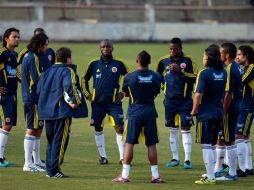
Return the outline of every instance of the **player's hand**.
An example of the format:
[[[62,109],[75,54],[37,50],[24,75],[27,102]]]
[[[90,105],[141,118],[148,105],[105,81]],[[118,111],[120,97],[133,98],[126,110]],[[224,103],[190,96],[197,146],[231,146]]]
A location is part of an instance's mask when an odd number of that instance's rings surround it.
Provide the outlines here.
[[[69,106],[74,109],[78,107],[77,104],[72,103],[68,103]]]
[[[174,73],[175,73],[179,70],[179,66],[175,63],[171,64],[169,66],[170,71]]]
[[[7,91],[5,87],[0,87],[0,95],[3,95],[7,93]]]
[[[116,97],[115,102],[116,103],[120,103],[121,101],[124,97],[124,93],[123,92],[119,92]]]
[[[85,98],[88,99],[86,100],[92,101],[92,94],[91,94]]]
[[[192,117],[196,116],[197,115],[197,111],[192,110],[190,114]]]

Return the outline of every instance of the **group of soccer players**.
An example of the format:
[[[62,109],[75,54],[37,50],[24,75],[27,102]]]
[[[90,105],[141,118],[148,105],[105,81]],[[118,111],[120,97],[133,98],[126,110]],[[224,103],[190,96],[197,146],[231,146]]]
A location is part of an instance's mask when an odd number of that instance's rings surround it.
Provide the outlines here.
[[[71,118],[81,118],[87,117],[87,109],[84,97],[91,102],[92,113],[90,125],[94,127],[95,133],[95,140],[100,157],[99,164],[108,164],[108,159],[105,148],[105,141],[103,131],[105,117],[108,115],[109,121],[116,131],[116,140],[119,151],[119,163],[123,165],[122,173],[112,181],[116,182],[129,182],[130,169],[134,145],[143,140],[148,150],[148,157],[151,167],[151,183],[163,183],[158,171],[156,144],[159,142],[157,132],[156,118],[158,117],[154,101],[157,96],[162,88],[164,92],[165,124],[169,129],[169,143],[173,158],[165,166],[175,167],[181,164],[178,152],[179,146],[179,128],[181,128],[183,146],[185,154],[183,165],[184,169],[192,169],[191,154],[192,143],[191,130],[194,115],[196,118],[196,142],[201,143],[206,172],[200,180],[195,181],[196,184],[215,184],[217,180],[236,180],[241,177],[254,174],[252,162],[252,147],[249,139],[254,109],[254,52],[251,46],[241,46],[237,49],[233,43],[224,43],[220,46],[212,45],[205,49],[203,57],[203,63],[204,69],[199,72],[191,57],[184,54],[182,50],[182,42],[180,38],[172,38],[169,44],[169,54],[159,59],[157,73],[148,68],[152,58],[148,52],[142,51],[136,56],[137,70],[130,72],[125,62],[120,59],[113,57],[113,42],[106,39],[100,42],[101,56],[97,59],[92,60],[88,65],[80,85],[75,65],[72,64],[71,49],[63,47],[58,49],[55,54],[53,50],[48,47],[49,39],[42,28],[35,29],[34,34],[26,48],[18,54],[14,51],[20,42],[19,30],[15,28],[8,28],[3,35],[3,47],[0,51],[0,113],[1,117],[0,140],[0,167],[5,167],[16,164],[5,160],[4,153],[11,127],[16,125],[17,113],[17,82],[21,80],[22,96],[27,129],[24,140],[25,162],[22,171],[39,172],[47,171],[47,177],[60,178],[66,177],[60,168],[68,145],[71,122]],[[44,125],[46,130],[47,144],[46,163],[40,159],[40,138]],[[125,123],[122,102],[123,97],[129,97],[129,103]],[[124,77],[122,89],[120,89],[120,77]],[[93,77],[93,87],[89,89],[89,81]],[[239,163],[239,169],[237,170],[237,159]]]

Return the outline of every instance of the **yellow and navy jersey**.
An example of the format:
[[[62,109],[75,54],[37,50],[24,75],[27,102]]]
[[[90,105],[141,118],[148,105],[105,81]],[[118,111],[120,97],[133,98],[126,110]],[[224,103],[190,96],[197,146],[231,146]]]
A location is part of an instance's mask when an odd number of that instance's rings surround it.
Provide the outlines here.
[[[18,76],[17,69],[17,61],[18,55],[15,51],[11,51],[8,49],[4,47],[0,49],[0,85],[1,87],[5,87],[7,90],[7,95],[10,94],[16,93],[17,89],[17,74]]]
[[[90,62],[82,80],[82,86],[84,93],[84,94],[87,98],[91,93],[92,95],[92,100],[93,102],[97,102],[114,103],[120,87],[120,78],[125,75],[128,71],[128,67],[126,65],[122,60],[113,58],[106,62],[101,58],[94,60]],[[89,81],[92,77],[93,79],[93,88],[91,92],[89,89]]]
[[[39,59],[39,63],[42,70],[43,71],[47,70],[49,67],[55,63],[55,54],[53,49],[49,48],[48,48],[46,52],[44,54],[40,54]],[[29,49],[25,48],[19,52],[18,57],[18,68],[21,68],[22,66],[22,62],[25,55],[27,54],[28,50]],[[22,79],[18,77],[19,81],[20,80]]]
[[[34,53],[30,51],[28,51],[23,57],[21,67],[21,78],[22,78],[21,82],[22,96],[23,102],[32,102],[37,103],[38,101],[38,97],[36,93],[37,85],[38,82],[41,75],[42,69],[39,63],[39,57]]]
[[[160,58],[158,63],[157,72],[164,76],[165,81],[164,86],[164,92],[166,97],[171,98],[183,99],[184,98],[190,98],[192,97],[193,85],[195,82],[197,74],[197,70],[195,62],[190,57],[182,55],[180,58],[175,59],[171,57],[169,56],[171,55],[167,55]],[[172,64],[175,63],[179,66],[179,70],[178,71],[174,73],[170,71],[170,65]]]
[[[197,120],[202,121],[210,119],[222,119],[223,117],[223,101],[225,92],[225,88],[227,80],[227,72],[225,69],[219,70],[213,69],[215,68],[210,68],[208,67],[198,73],[195,89],[195,92],[198,93],[202,94],[202,99],[198,109]]]
[[[227,81],[225,91],[228,92],[232,93],[232,100],[230,105],[228,111],[239,110],[240,108],[241,101],[242,97],[241,88],[242,81],[241,70],[240,65],[233,61],[233,62],[226,66],[227,74]]]
[[[143,69],[141,70],[137,70],[133,72],[127,74],[124,78],[124,80],[122,88],[123,92],[128,93],[130,96],[127,118],[132,117],[144,117],[142,118],[157,116],[157,113],[155,108],[154,101],[155,97],[160,93],[161,84],[163,83],[163,77],[159,74],[151,70],[147,69]]]
[[[242,95],[241,110],[245,110],[254,111],[254,64],[247,65],[249,66],[244,67],[244,69],[242,77],[243,94]]]
[[[64,94],[68,94],[69,98],[68,101],[72,102],[78,106],[82,103],[81,98],[78,93],[77,86],[77,78],[74,69],[69,66],[69,64],[57,63],[53,65],[42,74],[40,79],[37,85],[37,94],[39,95],[38,106],[38,113],[39,119],[44,120],[52,120],[64,118],[69,117],[73,117],[73,109],[68,105],[64,99]]]

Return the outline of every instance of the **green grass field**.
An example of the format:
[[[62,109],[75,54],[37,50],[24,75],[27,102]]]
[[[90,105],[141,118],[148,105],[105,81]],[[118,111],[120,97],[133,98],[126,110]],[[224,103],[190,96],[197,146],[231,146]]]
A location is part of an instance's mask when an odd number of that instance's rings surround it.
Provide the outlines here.
[[[97,164],[99,158],[95,142],[93,128],[89,127],[90,118],[74,120],[72,126],[72,132],[68,148],[65,157],[65,161],[62,167],[63,172],[71,177],[64,179],[50,179],[45,177],[45,173],[31,173],[22,171],[23,163],[23,140],[26,128],[24,120],[23,107],[19,89],[18,116],[17,127],[13,129],[10,135],[5,155],[9,160],[17,163],[16,167],[0,168],[0,190],[43,190],[47,189],[62,190],[68,190],[72,189],[79,190],[83,189],[88,190],[98,190],[129,189],[133,190],[156,189],[170,189],[174,190],[183,189],[189,190],[200,189],[215,189],[226,190],[253,189],[254,185],[254,177],[252,176],[233,182],[218,182],[216,186],[205,186],[195,185],[194,182],[205,170],[201,155],[201,146],[195,143],[195,127],[192,128],[193,140],[192,159],[193,169],[189,170],[184,170],[182,165],[175,168],[168,168],[163,165],[172,158],[169,151],[168,134],[168,129],[164,127],[163,94],[160,94],[156,100],[158,115],[158,127],[160,138],[160,142],[158,145],[159,169],[161,177],[167,182],[164,184],[150,184],[150,167],[147,158],[147,154],[146,147],[142,144],[135,146],[134,157],[131,169],[131,183],[125,184],[116,184],[112,182],[113,178],[120,174],[122,167],[118,164],[119,156],[113,128],[107,126],[105,129],[106,149],[109,161],[109,165],[101,166]],[[131,69],[135,69],[135,63],[136,55],[142,50],[146,50],[151,54],[152,58],[151,68],[155,70],[159,57],[168,53],[168,49],[167,44],[149,44],[147,43],[137,44],[115,43],[114,56],[124,59],[128,64]],[[99,56],[99,44],[89,43],[78,44],[68,43],[53,43],[49,45],[55,50],[63,45],[71,48],[73,52],[73,62],[78,65],[78,74],[82,76],[89,60]],[[209,44],[188,44],[184,45],[184,52],[193,56],[194,60],[197,64],[200,70],[202,67],[202,61],[203,51]],[[41,150],[41,157],[45,160],[46,138],[43,132]],[[182,145],[180,142],[180,157],[182,164],[184,158]],[[126,114],[127,103],[128,99],[124,99],[124,111]],[[20,49],[26,44],[21,44]]]

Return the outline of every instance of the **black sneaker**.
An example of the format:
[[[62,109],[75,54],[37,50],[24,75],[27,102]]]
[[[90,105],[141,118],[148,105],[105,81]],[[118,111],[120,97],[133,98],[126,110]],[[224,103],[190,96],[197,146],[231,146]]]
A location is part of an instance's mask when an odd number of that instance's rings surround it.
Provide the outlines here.
[[[247,172],[245,172],[240,169],[238,169],[237,172],[237,176],[240,177],[247,177]]]
[[[50,176],[47,174],[46,177],[53,178],[65,178],[70,177],[65,175],[60,171],[55,174],[56,175]]]
[[[248,175],[254,175],[254,170],[252,169],[248,170],[250,169],[246,169],[247,176]]]
[[[107,158],[103,157],[101,157],[99,161],[100,166],[101,165],[105,165],[109,163],[108,162]]]

